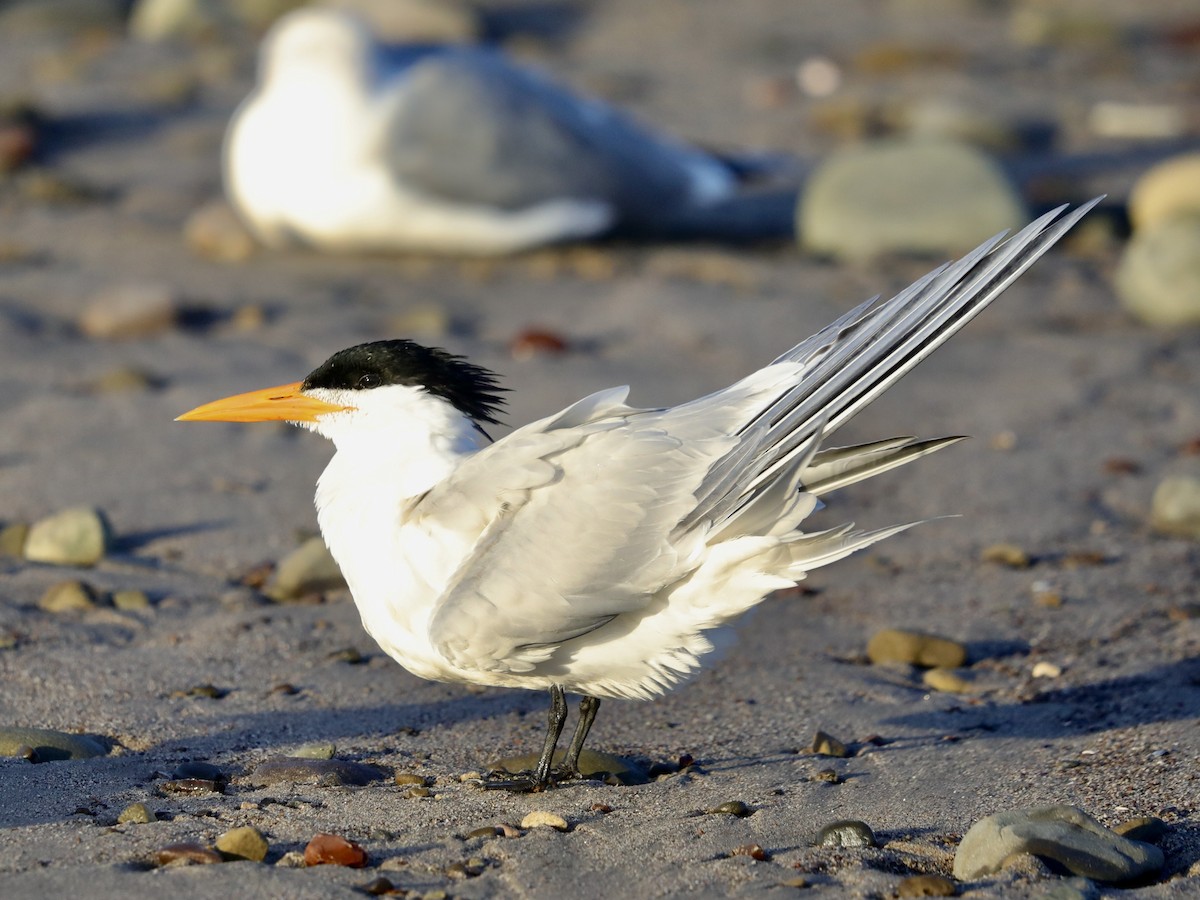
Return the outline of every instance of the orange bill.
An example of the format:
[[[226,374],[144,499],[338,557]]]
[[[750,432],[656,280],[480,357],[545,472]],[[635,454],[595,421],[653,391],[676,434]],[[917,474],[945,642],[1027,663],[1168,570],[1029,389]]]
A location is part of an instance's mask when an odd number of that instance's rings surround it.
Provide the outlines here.
[[[231,396],[202,405],[179,416],[175,421],[209,421],[242,422],[275,421],[312,422],[324,414],[352,409],[353,407],[329,403],[301,393],[301,382],[292,383]]]

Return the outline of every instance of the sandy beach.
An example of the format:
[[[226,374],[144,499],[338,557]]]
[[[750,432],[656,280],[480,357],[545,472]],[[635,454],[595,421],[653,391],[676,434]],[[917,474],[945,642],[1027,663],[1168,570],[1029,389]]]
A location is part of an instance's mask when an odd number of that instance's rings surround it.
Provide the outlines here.
[[[644,784],[584,782],[533,795],[481,790],[471,779],[499,758],[537,750],[548,700],[540,693],[433,684],[406,673],[371,642],[345,589],[275,603],[255,579],[317,532],[312,489],[333,448],[288,426],[177,425],[175,415],[226,394],[297,380],[338,348],[399,335],[443,346],[501,374],[510,393],[506,421],[519,426],[599,389],[629,383],[636,406],[675,404],[731,383],[874,294],[894,294],[942,260],[902,258],[836,265],[781,241],[746,245],[611,241],[490,260],[260,251],[236,263],[205,258],[183,235],[196,209],[221,197],[220,150],[225,122],[252,82],[256,33],[248,27],[211,40],[139,43],[111,23],[46,23],[12,3],[0,7],[0,89],[38,110],[38,150],[0,181],[0,526],[33,522],[74,506],[101,509],[112,529],[110,549],[92,568],[0,557],[0,726],[93,735],[104,755],[46,762],[0,756],[0,894],[6,896],[352,897],[380,877],[411,897],[895,897],[906,877],[950,874],[956,846],[973,823],[1000,811],[1068,803],[1112,828],[1145,816],[1163,821],[1161,872],[1128,885],[1081,878],[1027,858],[996,874],[954,884],[961,897],[1183,897],[1200,895],[1200,543],[1150,527],[1151,495],[1166,476],[1200,471],[1200,329],[1147,327],[1121,310],[1112,283],[1124,241],[1123,209],[1132,183],[1153,162],[1197,143],[1196,13],[1165,9],[1153,15],[1122,3],[983,3],[964,0],[668,2],[504,5],[491,21],[503,42],[570,82],[704,146],[788,153],[802,170],[932,94],[984,111],[1019,134],[1032,122],[1053,135],[996,155],[1033,213],[1107,193],[1105,204],[971,325],[846,427],[837,442],[960,434],[974,439],[834,495],[813,524],[931,522],[811,575],[801,588],[770,597],[740,623],[737,643],[687,685],[652,703],[605,702],[588,746],[636,764]],[[888,627],[930,632],[966,646],[965,692],[935,690],[916,666],[869,664],[867,640]],[[105,293],[143,290],[166,298],[171,321],[135,336],[89,336],[80,316]],[[1155,139],[1098,135],[1088,114],[1100,102],[1177,104],[1190,119],[1182,135]],[[265,781],[264,761],[332,746],[334,759],[373,766],[382,777],[368,783]],[[206,846],[243,825],[269,840],[266,861],[158,867],[156,853],[182,841]],[[316,833],[338,834],[367,851],[367,867],[291,865]],[[818,55],[838,62],[844,84],[818,99],[796,89],[796,66]],[[813,846],[822,827],[844,819],[869,824],[876,847]],[[99,599],[88,608],[51,612],[45,592],[62,581],[83,581]],[[1074,26],[1033,45],[1018,27],[1029,9]],[[818,730],[848,746],[842,758],[812,752]],[[567,829],[520,826],[532,810],[561,816]],[[1003,543],[1026,555],[1017,565],[992,560]],[[118,822],[138,802],[153,821]],[[142,592],[145,602],[111,603],[113,592]],[[713,811],[737,800],[747,815]]]

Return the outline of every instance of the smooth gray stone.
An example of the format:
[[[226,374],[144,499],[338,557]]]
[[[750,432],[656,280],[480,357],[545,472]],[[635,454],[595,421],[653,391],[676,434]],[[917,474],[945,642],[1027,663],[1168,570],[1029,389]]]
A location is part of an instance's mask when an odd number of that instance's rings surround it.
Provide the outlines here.
[[[1155,846],[1127,839],[1108,829],[1078,808],[1066,805],[1048,807],[1013,810],[989,816],[975,823],[964,836],[955,855],[953,873],[958,880],[969,881],[998,871],[1006,858],[1014,854],[1025,853],[1052,860],[1062,865],[1074,874],[1104,882],[1123,882],[1157,872],[1164,865],[1164,854]]]
[[[107,755],[108,750],[102,743],[87,735],[66,733],[48,729],[13,727],[0,727],[0,756],[15,756],[22,747],[34,750],[36,762],[72,759],[82,759]]]

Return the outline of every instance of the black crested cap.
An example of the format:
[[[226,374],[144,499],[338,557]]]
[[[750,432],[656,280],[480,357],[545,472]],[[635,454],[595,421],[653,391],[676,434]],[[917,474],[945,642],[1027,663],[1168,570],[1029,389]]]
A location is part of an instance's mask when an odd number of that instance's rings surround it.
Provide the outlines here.
[[[407,385],[419,387],[445,400],[476,422],[498,423],[497,416],[504,402],[499,394],[507,389],[498,386],[496,374],[439,348],[427,347],[408,340],[394,339],[361,344],[336,352],[303,380],[302,390],[317,388],[345,390],[364,390],[389,385]]]

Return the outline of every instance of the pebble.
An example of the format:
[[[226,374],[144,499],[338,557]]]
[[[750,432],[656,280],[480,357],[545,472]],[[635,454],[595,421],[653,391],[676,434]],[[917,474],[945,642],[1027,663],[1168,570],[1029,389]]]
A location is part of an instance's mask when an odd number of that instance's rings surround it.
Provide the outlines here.
[[[265,858],[269,849],[269,843],[261,832],[252,826],[241,826],[229,830],[220,835],[215,842],[216,849],[228,858],[262,862]]]
[[[823,827],[818,833],[814,843],[815,847],[834,847],[861,848],[877,846],[877,841],[874,833],[870,827],[862,821],[854,820],[843,820],[831,823]]]
[[[229,779],[228,775],[218,767],[210,763],[199,761],[181,763],[174,769],[171,775],[171,779],[196,779],[214,782],[228,783]]]
[[[887,629],[878,632],[869,640],[866,651],[869,659],[873,664],[890,663],[905,663],[928,668],[958,668],[966,662],[967,652],[965,646],[949,639],[920,632],[895,629]]]
[[[148,608],[150,604],[149,597],[141,590],[127,589],[129,590],[119,590],[112,593],[111,598],[114,607],[119,610],[129,611]]]
[[[106,394],[152,390],[163,385],[163,379],[149,371],[138,367],[122,365],[108,370],[86,383],[87,389],[99,394]]]
[[[1191,216],[1172,218],[1136,232],[1126,245],[1115,275],[1114,284],[1124,309],[1141,322],[1158,327],[1188,326],[1200,324],[1200,214]]]
[[[758,861],[765,861],[769,859],[769,855],[760,844],[753,843],[740,846],[731,851],[730,856],[746,856]]]
[[[24,557],[31,561],[63,565],[92,566],[106,554],[111,541],[111,530],[104,515],[97,509],[86,507],[77,507],[64,510],[36,522],[30,527],[24,549]]]
[[[814,737],[811,748],[813,753],[822,756],[838,758],[845,758],[849,756],[849,751],[846,745],[835,737],[823,731],[817,731]]]
[[[584,778],[597,779],[606,776],[613,776],[622,784],[629,785],[646,783],[647,775],[644,769],[632,762],[610,754],[585,749],[581,752],[578,762],[580,773]],[[517,774],[534,770],[539,759],[536,753],[498,759],[489,764],[489,770]],[[555,753],[554,760],[556,764],[561,762],[564,753],[560,750]]]
[[[366,894],[374,896],[381,896],[392,895],[403,892],[398,891],[394,883],[385,877],[380,876],[362,885],[358,886],[358,890]]]
[[[1135,230],[1150,228],[1168,220],[1185,216],[1200,216],[1200,153],[1190,153],[1171,158],[1150,168],[1139,177],[1129,194],[1128,213],[1131,224]]]
[[[14,522],[6,525],[0,529],[0,557],[22,557],[29,532],[29,527],[26,523]]]
[[[1028,553],[1017,545],[1006,543],[998,543],[986,547],[981,554],[981,561],[999,564],[1014,569],[1025,569],[1031,565],[1031,559]]]
[[[336,835],[327,833],[318,833],[307,844],[304,851],[304,863],[309,866],[331,864],[354,868],[364,868],[369,861],[366,851],[358,844]]]
[[[158,866],[175,866],[197,864],[211,864],[224,862],[222,856],[214,850],[204,845],[194,842],[181,842],[168,845],[158,850],[154,857]]]
[[[328,760],[333,758],[336,752],[336,745],[328,742],[318,742],[303,745],[293,751],[290,755],[293,758],[324,760]]]
[[[282,868],[302,868],[306,866],[305,854],[301,851],[293,850],[284,853],[276,862],[276,866]]]
[[[118,815],[117,820],[118,824],[147,824],[156,821],[156,815],[143,803],[138,802],[129,805]]]
[[[257,245],[252,235],[229,204],[222,200],[214,200],[200,207],[191,214],[184,226],[184,241],[191,251],[201,258],[216,262],[231,263],[243,262],[255,254]]]
[[[5,112],[0,114],[0,177],[18,168],[31,159],[35,152],[39,138],[38,129],[32,121],[22,121],[18,115],[10,115]]]
[[[1031,671],[1032,678],[1059,678],[1062,674],[1062,668],[1058,665],[1045,660],[1041,660],[1034,664]]]
[[[1049,807],[1012,810],[989,816],[975,823],[964,836],[955,855],[953,873],[958,880],[968,881],[999,871],[1004,860],[1013,854],[1030,853],[1055,861],[1076,875],[1104,882],[1122,882],[1156,873],[1164,865],[1164,856],[1161,850],[1153,845],[1127,839],[1108,829],[1076,807],[1058,805]]]
[[[1047,608],[1059,608],[1063,605],[1064,599],[1062,592],[1056,588],[1048,581],[1039,579],[1032,584],[1030,588],[1032,600],[1036,605]]]
[[[705,810],[706,814],[718,814],[731,815],[740,818],[748,817],[753,814],[754,810],[744,802],[739,800],[735,800],[722,803],[715,807]]]
[[[428,786],[429,782],[428,778],[414,773],[403,772],[399,772],[394,775],[394,780],[397,785],[405,785]]]
[[[220,0],[137,0],[130,13],[129,34],[140,41],[153,42],[172,40],[191,40],[211,38],[222,32],[231,30],[236,23],[228,6]]]
[[[65,733],[59,731],[35,728],[11,727],[0,727],[0,756],[26,756],[29,748],[34,751],[33,762],[41,762],[98,757],[108,755],[108,748],[99,741],[86,735]]]
[[[1151,506],[1151,524],[1157,531],[1200,540],[1200,478],[1184,475],[1173,475],[1163,479],[1154,491]]]
[[[340,570],[321,537],[312,537],[280,560],[265,590],[266,595],[278,601],[292,600],[343,588],[347,585]]]
[[[37,606],[44,611],[55,613],[95,609],[101,597],[96,590],[84,582],[75,580],[68,580],[55,583],[47,588],[37,601]]]
[[[561,815],[545,810],[533,810],[525,815],[520,823],[520,827],[527,829],[546,827],[565,832],[569,827],[568,823]]]
[[[1088,128],[1098,136],[1113,139],[1166,141],[1183,137],[1189,130],[1188,114],[1184,106],[1171,103],[1126,102],[1106,100],[1095,103],[1090,110],[1087,119]]]
[[[112,340],[144,338],[166,332],[174,326],[178,318],[178,300],[170,286],[158,283],[130,283],[112,287],[93,297],[87,304],[77,320],[80,331],[89,338]]]
[[[469,839],[482,838],[487,839],[496,837],[500,835],[499,829],[495,826],[484,826],[472,830],[466,834],[464,839],[471,840]]]
[[[968,693],[975,689],[969,676],[958,670],[940,667],[936,667],[923,672],[922,681],[925,686],[935,691],[946,693]]]
[[[415,304],[389,319],[389,329],[398,334],[428,338],[442,338],[449,334],[453,326],[453,320],[449,311],[443,306],[431,303]]]
[[[911,253],[941,256],[954,255],[1003,230],[1019,228],[1028,218],[1024,205],[997,165],[981,152],[965,144],[943,140],[887,140],[854,145],[832,153],[811,175],[797,207],[797,236],[804,250],[856,262],[891,253]]]
[[[1166,834],[1168,830],[1167,823],[1160,818],[1149,816],[1144,816],[1125,821],[1112,829],[1118,834],[1129,839],[1146,843],[1157,844]]]
[[[195,794],[212,793],[223,794],[227,781],[192,777],[172,779],[161,784],[160,788],[164,793],[183,794]]]
[[[522,330],[509,341],[509,351],[514,360],[525,361],[538,356],[560,356],[569,349],[569,341],[561,334],[546,329],[530,327]]]
[[[422,786],[413,786],[405,793],[405,797],[409,799],[416,799],[427,798],[433,796],[433,792],[428,787]]]
[[[897,884],[895,896],[901,900],[908,898],[931,897],[944,897],[955,896],[957,892],[957,886],[951,880],[940,875],[932,874],[923,874],[906,877]]]
[[[384,773],[375,767],[342,760],[327,760],[290,757],[275,757],[265,761],[255,768],[253,775],[257,781],[264,784],[287,783],[316,784],[324,786],[362,786],[385,778]]]

